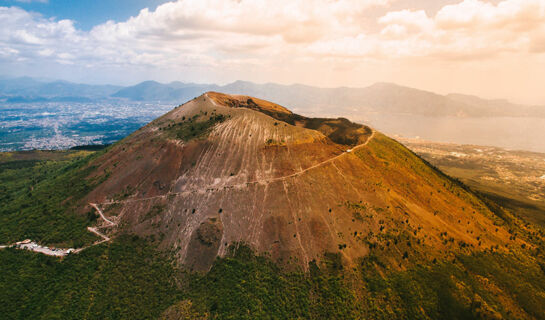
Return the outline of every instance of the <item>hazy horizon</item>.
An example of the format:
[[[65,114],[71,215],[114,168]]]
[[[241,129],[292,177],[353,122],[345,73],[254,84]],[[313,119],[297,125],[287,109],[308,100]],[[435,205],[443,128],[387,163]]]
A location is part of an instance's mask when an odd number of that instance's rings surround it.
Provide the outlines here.
[[[488,100],[457,94],[443,96],[434,93],[385,83],[363,88],[321,88],[305,86],[287,86],[238,81],[222,86],[211,84],[191,85],[142,83],[131,87],[108,86],[89,86],[67,82],[36,82],[19,78],[13,81],[0,79],[0,97],[2,113],[0,117],[0,151],[39,149],[62,149],[83,144],[101,144],[114,142],[170,110],[174,105],[178,105],[210,91],[248,95],[279,103],[297,114],[313,117],[344,117],[356,122],[368,125],[387,134],[409,138],[420,137],[427,140],[463,144],[489,145],[511,149],[545,152],[545,132],[535,129],[545,126],[545,106],[527,106],[512,104],[499,100]]]
[[[171,83],[178,82],[186,84],[192,83],[198,85],[214,85],[223,86],[239,82],[247,82],[259,85],[265,85],[269,84],[287,86],[298,86],[298,85],[322,89],[337,89],[342,88],[359,89],[364,88],[378,84],[385,83],[431,93],[445,96],[451,94],[457,94],[477,97],[486,100],[504,100],[511,103],[524,105],[545,106],[545,101],[542,103],[533,104],[513,99],[491,96],[482,96],[475,94],[464,92],[456,92],[452,91],[442,92],[434,91],[427,88],[411,87],[410,85],[406,85],[390,81],[379,81],[371,82],[367,85],[363,86],[325,86],[313,85],[305,83],[296,82],[288,83],[283,83],[270,81],[264,82],[260,82],[243,79],[236,79],[232,81],[220,82],[198,82],[182,79],[175,79],[168,81],[162,81],[155,79],[146,79],[137,81],[117,82],[119,83],[109,82],[79,81],[73,81],[68,79],[58,78],[37,77],[30,75],[21,75],[13,76],[0,74],[0,79],[6,79],[29,78],[47,83],[55,82],[59,81],[64,82],[70,82],[75,84],[92,85],[109,85],[123,87],[130,87],[135,86],[144,82],[155,82],[167,85]]]
[[[462,93],[490,99],[507,99],[517,103],[545,105],[545,94],[541,84],[545,82],[545,0],[462,1],[450,0],[375,0],[357,1],[349,0],[327,1],[303,0],[284,2],[218,0],[203,1],[189,0],[168,2],[163,0],[145,1],[80,1],[76,4],[63,0],[1,0],[0,14],[4,27],[0,32],[0,68],[5,75],[44,77],[83,83],[106,83],[128,85],[151,79],[161,82],[175,81],[225,84],[241,79],[258,83],[301,84],[323,87],[364,87],[377,82],[388,82],[441,94]]]

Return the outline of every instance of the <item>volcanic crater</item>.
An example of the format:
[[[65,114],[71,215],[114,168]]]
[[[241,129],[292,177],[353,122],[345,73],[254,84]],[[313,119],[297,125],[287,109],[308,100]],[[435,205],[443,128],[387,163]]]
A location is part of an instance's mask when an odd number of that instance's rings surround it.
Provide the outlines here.
[[[151,238],[166,250],[173,250],[179,263],[193,270],[206,271],[218,256],[224,256],[230,244],[243,243],[281,263],[301,266],[306,269],[310,261],[321,261],[326,253],[337,253],[348,267],[377,247],[394,268],[402,268],[415,257],[430,259],[447,256],[459,251],[476,251],[503,247],[511,235],[500,225],[499,220],[478,197],[428,164],[396,141],[364,125],[353,123],[346,119],[309,118],[295,114],[280,105],[252,97],[208,92],[176,108],[117,143],[90,164],[96,168],[90,178],[102,177],[101,182],[81,203],[81,210],[88,210],[89,202],[99,206],[105,215],[118,222],[114,233],[125,232]]]

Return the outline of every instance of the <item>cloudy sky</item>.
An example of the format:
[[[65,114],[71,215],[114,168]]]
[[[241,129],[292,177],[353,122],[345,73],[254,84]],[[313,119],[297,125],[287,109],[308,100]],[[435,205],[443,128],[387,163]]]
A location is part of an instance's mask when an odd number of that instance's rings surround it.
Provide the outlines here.
[[[457,92],[474,94],[491,98],[506,98],[519,102],[545,104],[545,0],[299,0],[183,0],[170,2],[157,0],[0,0],[0,76],[16,76],[25,75],[92,83],[132,84],[144,80],[227,83],[238,79],[258,82],[299,83],[322,86],[365,86],[381,80],[442,93]]]

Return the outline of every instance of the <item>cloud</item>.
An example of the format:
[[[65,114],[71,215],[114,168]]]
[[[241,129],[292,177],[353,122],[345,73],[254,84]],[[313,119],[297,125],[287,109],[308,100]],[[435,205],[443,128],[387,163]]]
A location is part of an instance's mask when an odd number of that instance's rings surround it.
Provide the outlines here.
[[[384,37],[397,38],[400,45],[404,46],[403,50],[407,55],[442,57],[446,59],[462,57],[466,59],[480,59],[484,57],[506,53],[528,54],[534,52],[534,48],[539,48],[538,44],[545,35],[545,0],[508,0],[502,1],[495,5],[491,3],[477,0],[465,0],[459,3],[445,6],[439,10],[435,16],[429,16],[422,10],[415,11],[407,10],[389,12],[377,20],[384,26],[381,33]],[[386,54],[393,53],[384,48]],[[385,39],[378,40],[386,40],[384,44],[392,43]],[[405,47],[407,44],[413,48]]]
[[[196,33],[213,34],[218,37],[237,35],[271,37],[278,36],[288,43],[311,42],[324,37],[327,33],[348,31],[344,22],[353,20],[369,7],[386,4],[386,0],[369,0],[365,1],[345,0],[329,1],[315,0],[279,0],[274,2],[263,0],[243,0],[239,1],[229,0],[220,1],[204,0],[185,0],[163,4],[152,12],[147,9],[142,10],[139,15],[121,23],[108,22],[93,29],[91,33],[98,37],[115,41],[137,37],[152,38],[169,38]]]
[[[393,59],[423,59],[427,61],[480,61],[510,54],[515,59],[522,59],[545,52],[545,0],[504,0],[495,4],[479,0],[467,0],[444,6],[431,16],[422,8],[388,11],[391,0],[182,0],[162,4],[155,10],[143,9],[135,16],[120,22],[110,21],[96,26],[87,32],[76,29],[73,21],[49,19],[16,7],[0,7],[0,20],[4,26],[0,30],[0,60],[5,63],[23,61],[43,62],[82,66],[91,69],[152,69],[157,68],[182,71],[201,69],[214,74],[238,72],[255,75],[255,70],[265,70],[275,75],[279,72],[312,72],[316,66],[333,70],[350,70],[352,66],[368,61],[392,63]],[[369,21],[375,22],[379,29],[366,28]]]
[[[378,22],[385,25],[389,26],[401,26],[412,29],[417,32],[429,32],[433,27],[433,21],[427,15],[424,10],[413,11],[406,9],[405,10],[390,12],[378,19]]]
[[[456,5],[448,5],[444,7],[437,13],[436,18],[437,25],[443,29],[477,28],[489,30],[498,27],[510,29],[515,29],[519,31],[528,31],[543,23],[545,11],[545,2],[538,0],[513,0],[503,1],[496,5],[486,2],[475,0],[466,0]]]
[[[61,20],[57,21],[50,19],[46,19],[37,14],[30,13],[22,9],[15,7],[0,7],[0,19],[6,27],[0,29],[0,51],[12,53],[8,55],[4,55],[0,54],[0,59],[11,59],[17,62],[39,62],[43,59],[47,59],[53,61],[64,64],[77,60],[82,54],[80,44],[85,42],[89,43],[85,34],[77,30],[72,20]]]

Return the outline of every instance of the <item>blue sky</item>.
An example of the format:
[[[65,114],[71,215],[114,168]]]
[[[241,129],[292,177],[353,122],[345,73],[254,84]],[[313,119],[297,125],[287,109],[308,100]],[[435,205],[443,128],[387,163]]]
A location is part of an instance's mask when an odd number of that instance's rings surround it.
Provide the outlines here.
[[[54,78],[86,83],[107,83],[129,85],[145,80],[194,82],[223,84],[237,80],[260,82],[295,83],[329,87],[342,86],[361,87],[377,82],[390,82],[440,93],[461,92],[489,98],[504,98],[526,103],[545,104],[545,18],[545,0],[171,0],[0,0],[0,75]]]
[[[105,22],[109,20],[120,21],[126,20],[132,16],[136,16],[142,8],[149,8],[153,11],[159,5],[169,0],[0,0],[0,6],[17,6],[29,11],[37,12],[48,18],[67,19],[74,20],[77,28],[84,30],[89,30],[94,26]]]

